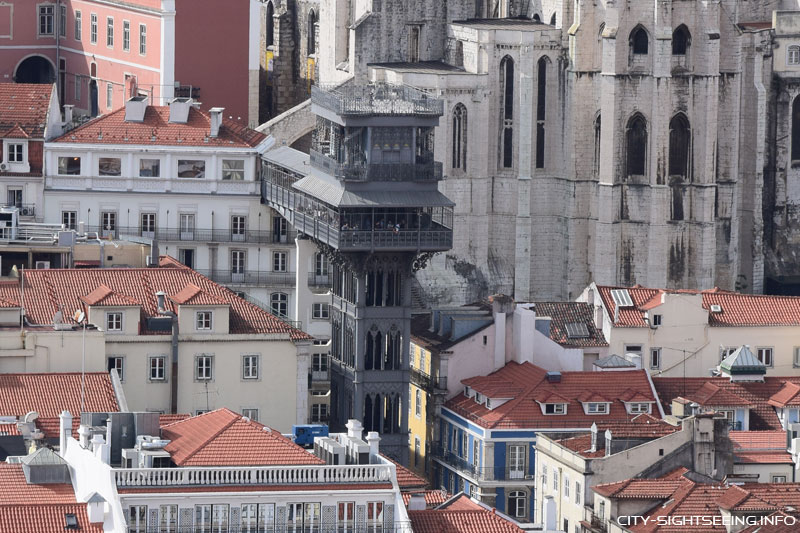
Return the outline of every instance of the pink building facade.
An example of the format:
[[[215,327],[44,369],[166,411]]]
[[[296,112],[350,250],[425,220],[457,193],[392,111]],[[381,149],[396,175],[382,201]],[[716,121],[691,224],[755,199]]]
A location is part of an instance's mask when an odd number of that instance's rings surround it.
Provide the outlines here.
[[[148,95],[153,105],[166,105],[174,96],[190,96],[203,103],[203,108],[224,107],[226,117],[248,126],[257,126],[259,115],[260,36],[266,31],[265,4],[260,0],[71,0],[0,0],[0,82],[57,83],[60,103],[74,105],[76,113],[94,116],[120,108],[130,96]]]

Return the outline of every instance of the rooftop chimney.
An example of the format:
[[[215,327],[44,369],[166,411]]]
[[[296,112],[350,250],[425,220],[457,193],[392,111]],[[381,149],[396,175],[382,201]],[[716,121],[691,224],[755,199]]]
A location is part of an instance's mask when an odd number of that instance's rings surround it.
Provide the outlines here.
[[[610,456],[611,454],[612,435],[610,430],[608,428],[605,432],[605,456]]]
[[[362,439],[363,427],[361,422],[356,419],[351,419],[346,423],[347,433],[348,437],[353,438]]]
[[[224,108],[220,107],[214,107],[209,110],[210,118],[210,137],[214,138],[218,137],[223,117]]]
[[[591,427],[591,445],[590,452],[596,452],[597,450],[597,445],[598,429],[596,425],[596,423],[593,423]]]
[[[102,496],[95,492],[90,497],[87,502],[87,514],[90,523],[101,523],[104,521],[105,507],[106,501]]]
[[[407,508],[408,511],[422,511],[426,510],[427,506],[424,493],[412,493],[410,497],[409,502]]]
[[[181,97],[172,99],[169,103],[170,112],[169,113],[169,122],[174,123],[187,123],[190,110],[192,103],[192,98]]]
[[[62,456],[64,455],[66,450],[68,437],[71,436],[72,430],[72,415],[65,409],[59,416],[60,420],[59,446],[59,451]]]
[[[143,95],[139,95],[130,98],[125,104],[125,122],[143,122],[144,120],[145,113],[148,103],[148,97]]]
[[[370,445],[370,456],[373,457],[377,456],[379,453],[379,444],[381,439],[378,433],[374,431],[369,431],[365,440]]]
[[[63,106],[64,108],[64,123],[67,124],[71,124],[71,123],[73,119],[73,111],[74,105],[71,104],[67,104]]]

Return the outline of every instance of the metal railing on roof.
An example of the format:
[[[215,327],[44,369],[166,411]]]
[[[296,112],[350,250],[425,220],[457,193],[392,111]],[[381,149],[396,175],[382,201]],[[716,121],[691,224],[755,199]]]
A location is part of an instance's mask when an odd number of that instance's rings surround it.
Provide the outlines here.
[[[191,229],[134,227],[118,226],[113,229],[107,229],[101,226],[86,226],[86,231],[90,233],[98,233],[101,237],[120,238],[125,236],[155,239],[164,242],[221,242],[267,244],[293,244],[297,233],[293,229],[283,234],[277,234],[270,230],[232,229],[218,229],[196,228]]]
[[[398,115],[440,116],[444,113],[443,101],[434,97],[427,93],[406,85],[395,85],[384,83],[375,83],[367,85],[350,85],[334,87],[316,85],[312,86],[311,99],[313,104],[317,104],[343,116]]]

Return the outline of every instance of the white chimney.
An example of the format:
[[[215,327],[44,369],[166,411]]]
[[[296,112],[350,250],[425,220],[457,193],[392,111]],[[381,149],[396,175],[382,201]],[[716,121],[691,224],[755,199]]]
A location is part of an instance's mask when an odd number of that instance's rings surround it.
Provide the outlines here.
[[[407,506],[407,511],[422,511],[426,510],[427,506],[425,498],[424,493],[412,493],[410,497],[409,502]]]
[[[87,514],[90,523],[100,523],[104,522],[106,500],[97,493],[93,493],[87,501]]]
[[[72,122],[73,118],[73,111],[74,105],[70,104],[63,105],[64,109],[64,122],[65,124],[69,124]]]
[[[376,457],[379,453],[379,444],[381,439],[378,433],[374,431],[369,431],[365,440],[369,444],[370,450],[370,457]]]
[[[224,108],[220,107],[214,107],[209,110],[210,118],[210,137],[214,138],[218,137],[223,117]]]
[[[89,427],[81,424],[78,429],[79,439],[80,445],[85,449],[89,449],[89,439],[91,432]]]
[[[608,428],[605,432],[605,455],[610,457],[611,453],[612,435],[610,430]]]
[[[143,95],[135,96],[126,101],[125,106],[125,122],[138,122],[140,123],[144,121],[145,112],[148,104],[148,97]]]
[[[356,419],[350,419],[346,425],[347,430],[347,434],[349,438],[356,438],[361,439],[363,432],[363,427],[360,421]]]
[[[556,505],[552,495],[544,497],[542,514],[543,518],[544,531],[548,532],[557,531],[556,520]]]
[[[181,97],[172,99],[169,103],[170,112],[169,113],[169,122],[174,123],[187,123],[190,110],[192,106],[192,98]]]
[[[596,452],[597,450],[597,445],[598,429],[596,425],[596,423],[593,423],[591,427],[591,445],[590,452]]]
[[[104,437],[99,434],[94,434],[91,440],[92,451],[96,458],[100,459],[104,464],[109,464],[110,460],[110,446],[105,441]]]
[[[62,456],[65,454],[68,439],[72,433],[72,416],[66,409],[59,415],[60,423],[59,444],[60,446],[59,451]]]

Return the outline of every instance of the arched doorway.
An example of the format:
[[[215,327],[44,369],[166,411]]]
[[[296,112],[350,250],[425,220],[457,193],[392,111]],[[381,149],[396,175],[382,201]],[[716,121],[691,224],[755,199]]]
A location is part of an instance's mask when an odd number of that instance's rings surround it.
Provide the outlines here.
[[[14,79],[18,83],[38,83],[42,84],[55,82],[55,71],[51,62],[46,57],[35,55],[25,59],[18,65]]]

